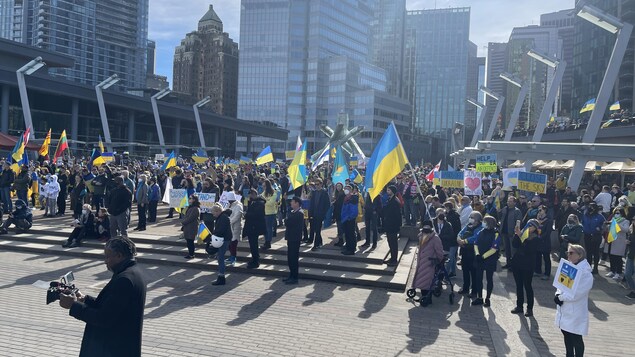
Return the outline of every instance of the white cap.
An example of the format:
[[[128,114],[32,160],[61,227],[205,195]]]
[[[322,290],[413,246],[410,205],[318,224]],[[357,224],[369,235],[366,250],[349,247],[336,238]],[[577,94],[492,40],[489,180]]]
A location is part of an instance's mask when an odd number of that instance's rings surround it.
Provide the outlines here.
[[[236,201],[236,198],[234,193],[232,192],[227,192],[226,197],[227,201]]]

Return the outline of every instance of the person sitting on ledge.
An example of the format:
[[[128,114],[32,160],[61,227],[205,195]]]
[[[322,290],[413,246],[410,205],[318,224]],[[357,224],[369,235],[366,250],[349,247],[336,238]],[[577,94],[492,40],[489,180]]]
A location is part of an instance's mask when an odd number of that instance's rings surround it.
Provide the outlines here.
[[[8,228],[13,224],[16,228],[16,232],[21,233],[28,231],[32,226],[32,213],[30,209],[23,200],[17,199],[15,205],[15,210],[9,214],[8,219],[4,222],[0,228],[0,234],[4,234],[8,233]]]
[[[82,239],[89,238],[94,238],[96,234],[95,227],[95,219],[94,215],[91,211],[91,204],[84,204],[82,212],[79,219],[73,221],[72,225],[74,228],[67,241],[67,242],[62,245],[65,248],[71,248],[80,246]]]

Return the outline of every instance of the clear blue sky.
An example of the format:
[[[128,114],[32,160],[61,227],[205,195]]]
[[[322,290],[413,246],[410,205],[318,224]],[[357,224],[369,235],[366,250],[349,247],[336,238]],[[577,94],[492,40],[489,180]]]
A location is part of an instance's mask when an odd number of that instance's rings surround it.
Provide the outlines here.
[[[470,40],[479,46],[479,55],[485,55],[487,42],[505,42],[508,38],[512,28],[534,24],[539,24],[540,14],[574,7],[574,0],[407,0],[407,9],[409,10],[470,6],[471,10],[471,19]],[[223,22],[225,31],[237,42],[239,42],[240,18],[240,0],[187,0],[187,6],[184,1],[162,0],[152,0],[150,3],[149,38],[157,42],[157,74],[166,75],[172,86],[172,64],[174,49],[187,33],[196,29],[198,20],[204,15],[211,3]]]

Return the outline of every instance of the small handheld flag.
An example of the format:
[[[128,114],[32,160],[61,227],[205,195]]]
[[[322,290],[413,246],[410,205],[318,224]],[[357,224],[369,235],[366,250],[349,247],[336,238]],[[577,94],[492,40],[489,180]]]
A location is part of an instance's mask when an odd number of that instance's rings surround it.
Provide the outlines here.
[[[257,156],[256,160],[256,164],[259,165],[263,165],[267,163],[275,161],[270,147],[271,146],[267,146],[267,147],[263,149],[261,153]]]
[[[580,109],[580,113],[584,113],[585,112],[594,110],[595,106],[595,102],[596,100],[597,99],[593,98],[584,103],[583,107]]]
[[[621,108],[620,103],[621,102],[617,101],[616,102],[612,104],[609,108],[609,110],[614,111],[622,109]]]
[[[201,222],[199,225],[197,237],[201,242],[205,240],[207,237],[211,236],[211,232],[210,231],[207,227],[204,222]]]
[[[607,238],[607,242],[610,243],[616,240],[617,238],[618,233],[622,231],[618,223],[614,217],[611,222],[611,223]]]
[[[172,167],[175,167],[176,165],[176,160],[174,151],[172,151],[168,157],[166,159],[161,169],[162,170],[164,171]]]

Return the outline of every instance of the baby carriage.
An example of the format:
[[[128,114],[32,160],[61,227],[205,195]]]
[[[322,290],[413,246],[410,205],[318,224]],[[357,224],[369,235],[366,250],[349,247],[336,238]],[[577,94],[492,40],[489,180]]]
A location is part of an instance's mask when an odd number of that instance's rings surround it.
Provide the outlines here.
[[[448,297],[449,303],[451,306],[454,302],[455,294],[453,290],[453,284],[445,267],[445,263],[449,255],[445,254],[442,262],[435,258],[430,258],[431,263],[434,265],[434,276],[429,289],[421,291],[422,295],[418,300],[416,297],[416,288],[413,287],[407,290],[406,294],[409,300],[420,303],[420,306],[424,307],[432,303],[432,294],[436,297],[442,296],[443,286],[447,286],[450,293]]]

